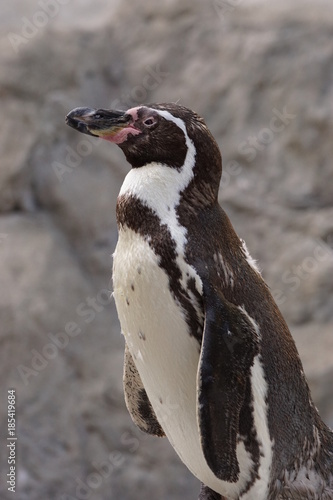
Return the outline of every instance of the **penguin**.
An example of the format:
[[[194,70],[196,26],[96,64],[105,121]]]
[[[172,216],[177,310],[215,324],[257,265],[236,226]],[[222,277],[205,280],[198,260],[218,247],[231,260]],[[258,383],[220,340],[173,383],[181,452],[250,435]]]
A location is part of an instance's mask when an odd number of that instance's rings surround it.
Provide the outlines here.
[[[274,500],[333,499],[333,433],[322,421],[313,403],[294,341],[285,322],[244,241],[238,237],[228,217],[217,201],[222,170],[222,161],[219,147],[202,118],[186,107],[173,103],[139,105],[126,111],[80,108],[73,109],[66,117],[67,124],[82,133],[103,138],[120,146],[131,168],[120,189],[116,211],[119,236],[113,259],[113,293],[122,332],[125,338],[124,379],[125,401],[134,423],[143,431],[156,436],[166,436],[181,460],[201,482],[200,500]]]

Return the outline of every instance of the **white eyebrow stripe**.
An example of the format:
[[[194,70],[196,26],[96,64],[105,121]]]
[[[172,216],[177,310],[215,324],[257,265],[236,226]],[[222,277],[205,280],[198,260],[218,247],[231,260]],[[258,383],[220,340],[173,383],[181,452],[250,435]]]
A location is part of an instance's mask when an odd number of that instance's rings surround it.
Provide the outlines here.
[[[174,116],[169,112],[165,110],[153,110],[155,111],[160,115],[166,119],[166,120],[174,122],[183,132],[185,136],[186,140],[187,146],[189,146],[188,141],[188,136],[185,124],[183,120]]]

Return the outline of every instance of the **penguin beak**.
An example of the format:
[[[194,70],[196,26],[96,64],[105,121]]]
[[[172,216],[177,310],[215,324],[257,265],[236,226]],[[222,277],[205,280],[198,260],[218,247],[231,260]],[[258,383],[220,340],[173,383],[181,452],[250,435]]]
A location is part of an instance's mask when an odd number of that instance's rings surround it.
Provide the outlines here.
[[[118,142],[116,139],[125,128],[127,132],[126,137],[130,132],[134,135],[141,132],[133,126],[133,117],[129,114],[123,111],[85,108],[75,108],[66,115],[66,124],[84,134],[103,138],[112,142]]]

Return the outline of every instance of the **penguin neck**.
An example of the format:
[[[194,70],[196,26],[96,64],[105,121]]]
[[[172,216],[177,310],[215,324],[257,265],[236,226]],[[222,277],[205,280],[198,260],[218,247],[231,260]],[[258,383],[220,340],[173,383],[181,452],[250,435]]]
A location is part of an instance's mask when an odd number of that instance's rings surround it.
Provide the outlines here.
[[[174,169],[158,163],[151,163],[142,167],[132,169],[127,175],[120,190],[118,200],[121,199],[125,200],[134,197],[157,214],[162,222],[176,210],[180,200],[182,191],[188,186],[193,176],[192,169],[188,171]]]
[[[130,205],[137,202],[148,208],[159,218],[160,224],[166,224],[170,229],[179,225],[179,217],[180,213],[187,214],[186,220],[187,222],[198,214],[198,211],[212,205],[217,204],[217,197],[218,189],[214,188],[202,179],[198,179],[194,173],[193,168],[187,169],[185,164],[180,170],[156,163],[151,163],[139,168],[134,168],[127,174],[119,193],[117,205],[117,216],[119,225],[126,225],[127,214],[131,214],[130,218],[132,219],[132,212]]]

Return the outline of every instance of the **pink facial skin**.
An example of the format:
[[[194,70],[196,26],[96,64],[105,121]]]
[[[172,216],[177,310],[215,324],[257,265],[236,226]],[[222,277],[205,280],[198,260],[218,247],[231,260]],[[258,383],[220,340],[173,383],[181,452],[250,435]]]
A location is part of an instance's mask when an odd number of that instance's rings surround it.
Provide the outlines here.
[[[138,118],[138,109],[142,106],[138,106],[138,107],[131,108],[125,112],[127,113],[125,114],[128,114],[132,116],[134,123]]]
[[[104,139],[108,141],[116,144],[120,144],[126,141],[129,134],[136,135],[142,133],[141,131],[137,129],[133,126],[129,126],[119,130],[120,131],[116,133],[111,135],[106,135],[100,136]]]

